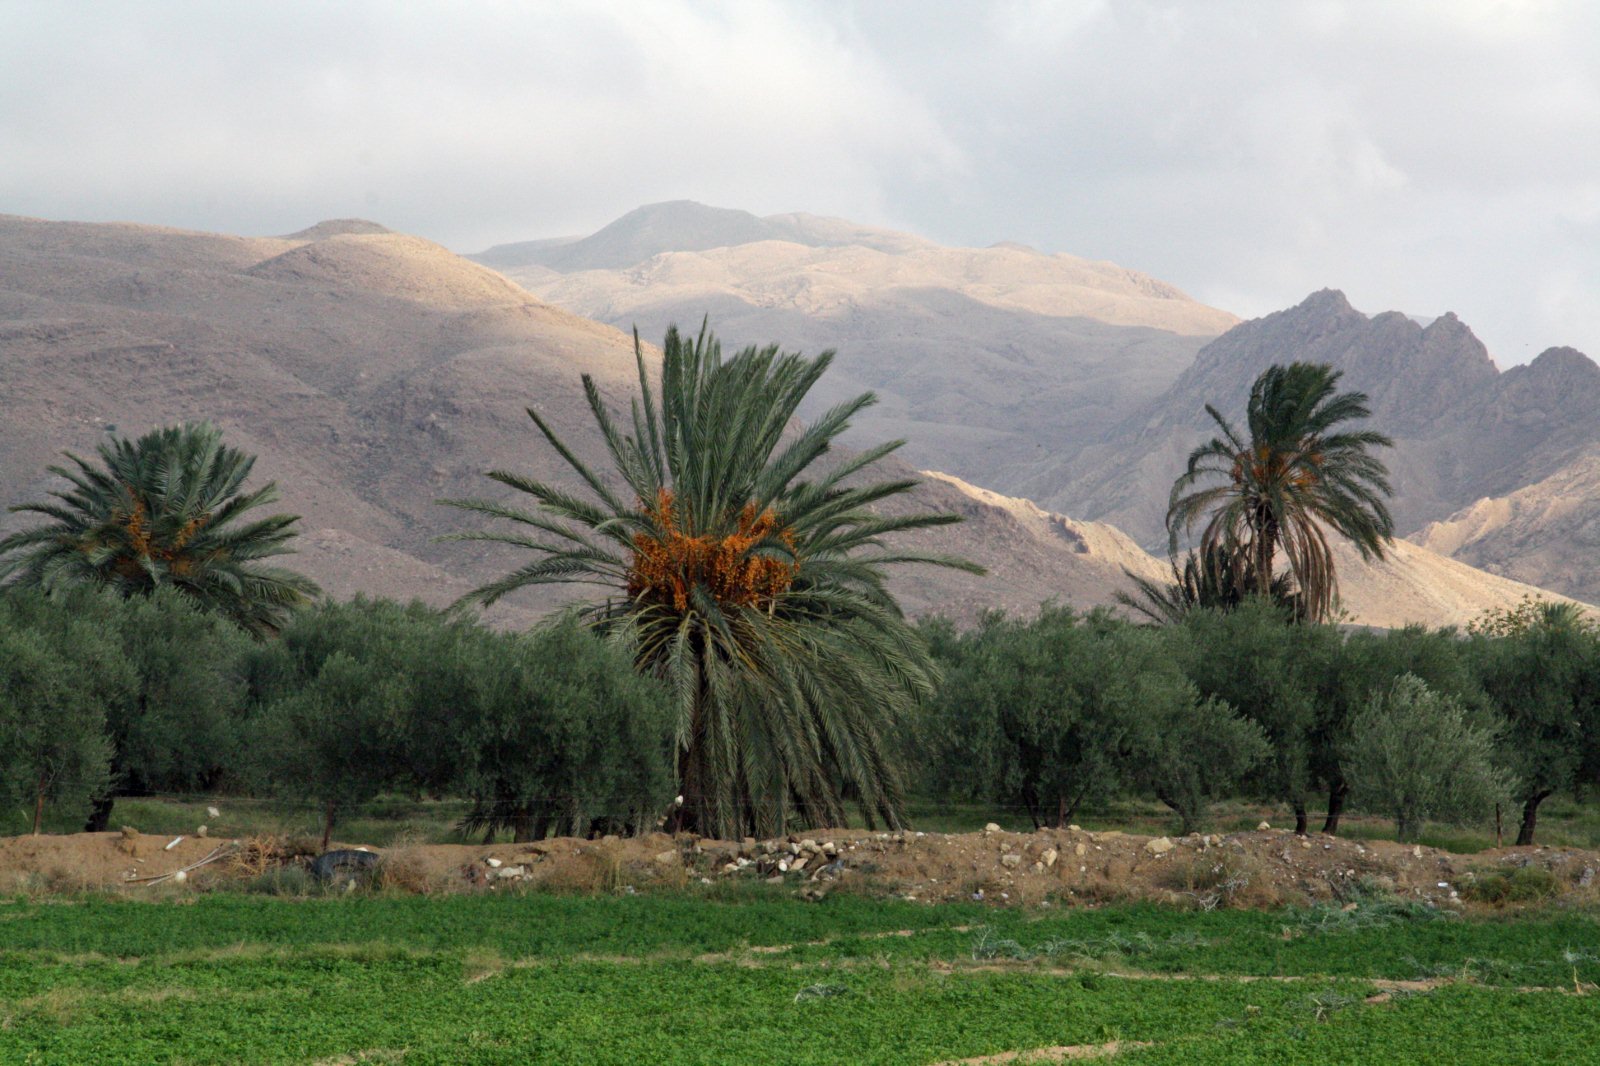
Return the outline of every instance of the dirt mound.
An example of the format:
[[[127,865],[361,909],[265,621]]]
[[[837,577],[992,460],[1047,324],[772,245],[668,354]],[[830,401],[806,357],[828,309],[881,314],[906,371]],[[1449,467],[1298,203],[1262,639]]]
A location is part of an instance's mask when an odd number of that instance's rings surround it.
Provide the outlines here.
[[[1552,895],[1600,900],[1600,852],[1533,846],[1459,855],[1432,848],[1319,836],[1299,837],[1283,830],[1167,838],[1071,828],[1022,834],[996,830],[966,834],[814,830],[788,839],[730,842],[657,834],[637,838],[555,839],[523,844],[405,846],[379,850],[385,885],[430,893],[528,887],[570,891],[625,891],[721,880],[761,881],[791,887],[807,899],[839,890],[884,894],[925,902],[978,901],[1002,905],[1150,900],[1205,909],[1333,902],[1356,910],[1364,900],[1389,897],[1441,906],[1465,906],[1489,879],[1527,868]],[[126,832],[0,838],[0,891],[144,890],[143,881],[190,867],[222,848],[216,860],[188,874],[190,884],[224,888],[282,865],[304,866],[311,848],[279,841],[159,837]]]

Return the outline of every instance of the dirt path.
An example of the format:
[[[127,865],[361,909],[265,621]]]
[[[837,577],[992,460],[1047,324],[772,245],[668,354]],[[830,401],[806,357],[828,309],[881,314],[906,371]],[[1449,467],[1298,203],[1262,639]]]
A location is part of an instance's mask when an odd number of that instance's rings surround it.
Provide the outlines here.
[[[1437,849],[1319,836],[1299,837],[1280,829],[1172,838],[1066,829],[1023,834],[997,831],[964,834],[876,833],[859,830],[815,830],[783,840],[728,842],[656,834],[639,838],[555,839],[528,844],[428,845],[380,849],[384,882],[391,888],[430,892],[480,892],[539,887],[571,891],[620,892],[729,880],[770,881],[812,899],[840,889],[928,902],[959,900],[1004,905],[1068,905],[1147,899],[1202,909],[1352,901],[1376,893],[1448,907],[1460,906],[1475,877],[1531,865],[1550,872],[1560,895],[1600,902],[1600,852],[1541,847],[1507,848],[1464,857]],[[189,866],[227,842],[193,836],[161,837],[131,832],[0,838],[0,892],[40,893],[111,890],[138,896],[174,891],[172,880],[149,889],[145,880]],[[191,872],[178,891],[217,887],[306,859],[287,841],[244,840],[236,855]]]

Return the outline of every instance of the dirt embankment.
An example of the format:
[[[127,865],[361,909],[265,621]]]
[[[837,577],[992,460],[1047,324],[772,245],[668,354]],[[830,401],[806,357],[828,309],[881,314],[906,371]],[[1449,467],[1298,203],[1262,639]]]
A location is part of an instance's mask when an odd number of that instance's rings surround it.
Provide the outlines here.
[[[1003,905],[1149,900],[1202,907],[1262,907],[1386,894],[1446,906],[1463,904],[1486,877],[1528,868],[1550,894],[1600,900],[1600,852],[1540,847],[1508,848],[1467,855],[1387,842],[1360,841],[1275,830],[1170,838],[1070,829],[1015,833],[994,829],[966,834],[814,830],[779,840],[728,842],[659,834],[639,838],[557,839],[523,844],[378,847],[380,878],[391,887],[429,892],[497,891],[531,887],[559,890],[621,892],[735,879],[771,882],[813,899],[841,889],[921,901],[976,900]],[[133,895],[150,893],[152,881],[166,891],[229,887],[283,869],[303,869],[311,853],[284,840],[159,837],[127,832],[0,838],[0,892],[114,890]],[[186,869],[179,882],[167,876]]]

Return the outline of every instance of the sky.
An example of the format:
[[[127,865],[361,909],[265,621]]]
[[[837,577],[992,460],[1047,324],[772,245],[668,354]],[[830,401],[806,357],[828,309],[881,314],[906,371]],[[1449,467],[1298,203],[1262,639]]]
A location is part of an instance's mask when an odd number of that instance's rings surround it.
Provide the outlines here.
[[[908,230],[944,243],[981,246],[1007,239],[1141,270],[1246,318],[1291,305],[1319,287],[1342,288],[1359,310],[1460,315],[1504,367],[1565,343],[1600,359],[1600,5],[1588,1],[992,0],[988,3],[879,0],[629,0],[625,2],[246,2],[0,0],[0,213],[95,221],[129,221],[242,234],[284,234],[328,217],[365,217],[467,253],[508,241],[590,232],[638,205],[681,198],[765,214],[803,210]]]

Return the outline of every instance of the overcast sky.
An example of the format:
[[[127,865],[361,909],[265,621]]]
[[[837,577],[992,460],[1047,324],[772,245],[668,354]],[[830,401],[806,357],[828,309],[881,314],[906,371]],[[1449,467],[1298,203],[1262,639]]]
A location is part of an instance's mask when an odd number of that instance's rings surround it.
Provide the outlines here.
[[[0,0],[0,212],[52,218],[126,220],[249,234],[286,233],[327,217],[364,216],[467,252],[510,240],[590,231],[641,203],[683,198],[763,213],[810,211],[907,229],[946,243],[982,245],[1009,239],[1140,269],[1245,317],[1284,307],[1322,286],[1342,288],[1362,311],[1458,312],[1505,366],[1562,343],[1600,357],[1600,4],[1474,0],[1339,2],[822,2],[646,0],[613,3],[211,2]]]

